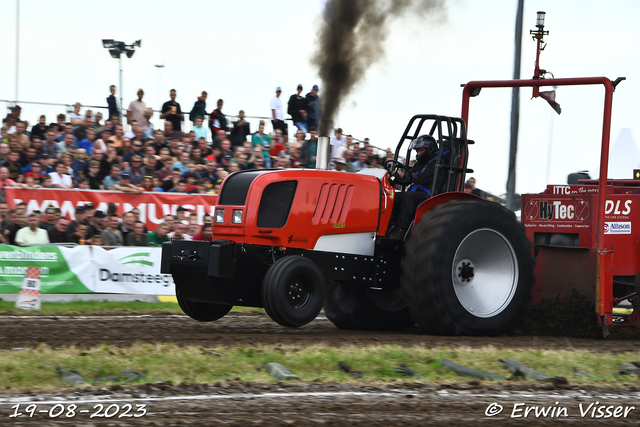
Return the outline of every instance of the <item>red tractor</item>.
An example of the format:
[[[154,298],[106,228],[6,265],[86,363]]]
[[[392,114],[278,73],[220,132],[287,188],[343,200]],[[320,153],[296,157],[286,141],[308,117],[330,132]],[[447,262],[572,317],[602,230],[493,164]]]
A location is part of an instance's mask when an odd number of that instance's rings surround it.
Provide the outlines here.
[[[173,241],[163,245],[162,271],[173,275],[179,304],[188,315],[199,321],[213,321],[223,316],[235,305],[264,307],[271,318],[281,325],[298,328],[312,321],[324,306],[325,314],[340,329],[404,329],[416,323],[427,332],[478,335],[499,334],[511,327],[523,310],[530,296],[533,282],[533,258],[531,244],[513,213],[499,205],[464,192],[468,147],[465,124],[461,119],[431,115],[419,115],[412,118],[396,149],[393,163],[396,168],[407,168],[411,154],[408,142],[425,133],[433,135],[439,143],[439,155],[444,161],[436,167],[432,196],[420,206],[405,241],[387,238],[396,192],[385,169],[366,169],[357,174],[320,170],[276,170],[244,171],[230,175],[223,183],[214,216],[215,242]],[[444,192],[435,193],[437,174],[445,174]],[[398,161],[404,148],[406,163]]]
[[[444,187],[437,193],[434,178],[430,198],[420,205],[404,240],[387,238],[397,191],[385,169],[366,169],[356,174],[322,170],[258,170],[233,173],[222,184],[214,216],[214,242],[174,241],[163,244],[161,272],[173,274],[178,302],[186,314],[199,321],[214,321],[224,316],[234,305],[264,307],[271,318],[283,326],[300,327],[312,321],[324,307],[325,315],[340,329],[400,330],[417,323],[424,332],[439,334],[498,335],[512,328],[527,309],[555,301],[580,301],[592,310],[585,315],[596,324],[593,312],[598,313],[605,335],[614,321],[614,306],[635,296],[640,268],[640,249],[631,230],[638,188],[635,181],[606,181],[612,97],[616,82],[605,78],[545,79],[536,59],[535,78],[528,80],[471,82],[464,86],[462,118],[418,114],[411,119],[395,151],[392,168],[407,169],[412,155],[407,143],[426,133],[438,141],[440,161],[434,173],[445,175]],[[601,84],[606,88],[600,179],[575,185],[549,186],[543,194],[522,196],[522,224],[506,208],[463,191],[471,141],[467,139],[469,100],[486,87],[532,87],[536,98],[542,86]],[[636,311],[617,320],[625,324],[639,324]],[[543,32],[539,27],[538,56]]]

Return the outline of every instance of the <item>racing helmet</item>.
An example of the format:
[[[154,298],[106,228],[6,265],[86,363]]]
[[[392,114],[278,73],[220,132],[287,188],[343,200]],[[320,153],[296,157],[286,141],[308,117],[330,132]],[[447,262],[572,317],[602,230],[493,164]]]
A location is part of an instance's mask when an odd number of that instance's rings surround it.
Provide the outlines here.
[[[426,148],[423,154],[426,158],[430,158],[438,149],[438,145],[435,139],[430,135],[426,134],[418,137],[412,141],[410,145],[410,149]]]

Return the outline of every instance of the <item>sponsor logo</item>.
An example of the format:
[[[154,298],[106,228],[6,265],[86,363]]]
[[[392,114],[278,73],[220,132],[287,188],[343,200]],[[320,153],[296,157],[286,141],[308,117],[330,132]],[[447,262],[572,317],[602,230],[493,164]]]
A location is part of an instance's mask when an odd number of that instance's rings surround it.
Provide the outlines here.
[[[334,223],[333,224],[333,228],[345,228],[345,226],[346,226],[344,222],[336,222]]]
[[[56,252],[41,252],[40,250],[30,251],[23,250],[19,249],[15,249],[12,251],[0,251],[0,260],[30,261],[35,260],[45,262],[54,262],[58,260],[58,256]]]
[[[139,253],[133,254],[123,257],[118,260],[121,264],[135,264],[144,265],[152,267],[154,266],[154,263],[147,258],[151,257],[149,252],[145,252],[143,253]]]
[[[613,200],[607,200],[605,206],[605,214],[610,215],[608,214],[619,215],[627,215],[631,213],[631,208],[632,200],[627,200],[623,202],[622,200],[618,200],[614,202]]]
[[[306,237],[298,237],[291,235],[290,235],[287,240],[287,241],[290,245],[292,242],[304,243],[307,243],[308,241]]]
[[[540,220],[567,220],[582,221],[589,216],[590,211],[588,203],[584,201],[579,201],[576,203],[563,203],[563,201],[554,201],[540,200],[537,211],[538,215],[537,215]],[[534,219],[534,211],[536,202],[530,202],[527,211],[528,219]]]
[[[631,234],[631,222],[605,222],[604,227],[604,234]]]

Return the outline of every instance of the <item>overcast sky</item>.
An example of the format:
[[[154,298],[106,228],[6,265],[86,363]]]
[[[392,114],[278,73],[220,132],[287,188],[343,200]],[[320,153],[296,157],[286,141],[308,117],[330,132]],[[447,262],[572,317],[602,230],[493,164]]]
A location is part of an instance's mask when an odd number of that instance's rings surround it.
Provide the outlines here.
[[[285,103],[300,82],[306,94],[313,84],[322,84],[310,59],[317,46],[316,34],[323,22],[320,0],[126,0],[108,2],[20,0],[20,56],[18,98],[23,101],[75,103],[104,106],[109,84],[118,84],[118,64],[101,45],[102,38],[112,38],[130,43],[141,38],[142,45],[131,59],[124,59],[124,105],[134,99],[137,88],[144,87],[146,104],[158,109],[168,98],[168,89],[176,88],[182,108],[188,111],[202,90],[209,91],[208,111],[214,108],[216,99],[223,98],[227,115],[244,109],[248,115],[267,116],[276,85],[282,86]],[[514,31],[517,0],[448,0],[443,14],[426,19],[402,17],[389,24],[385,59],[369,68],[361,83],[341,108],[336,123],[357,138],[369,137],[374,145],[395,147],[409,118],[418,112],[460,116],[462,84],[471,80],[510,79],[513,73]],[[637,139],[639,135],[637,96],[640,91],[640,62],[638,56],[640,2],[631,0],[588,1],[584,0],[525,0],[521,77],[532,77],[536,46],[528,34],[534,28],[537,9],[546,11],[547,46],[541,57],[541,66],[557,77],[627,76],[615,93],[611,138],[613,145],[621,134]],[[531,89],[521,90],[521,117],[516,191],[537,193],[545,188],[550,141],[550,182],[564,184],[568,173],[585,168],[597,177],[602,118],[603,88],[559,88],[556,94],[563,111],[559,117],[543,99],[531,99]],[[497,194],[505,193],[509,141],[510,89],[485,89],[471,104],[469,137],[477,141],[471,152],[469,166],[475,170],[478,186]],[[16,0],[4,0],[2,11],[2,66],[0,70],[0,99],[14,100],[15,87]],[[617,173],[631,178],[631,170]],[[637,167],[640,159],[630,159]],[[162,71],[153,65],[163,63]]]

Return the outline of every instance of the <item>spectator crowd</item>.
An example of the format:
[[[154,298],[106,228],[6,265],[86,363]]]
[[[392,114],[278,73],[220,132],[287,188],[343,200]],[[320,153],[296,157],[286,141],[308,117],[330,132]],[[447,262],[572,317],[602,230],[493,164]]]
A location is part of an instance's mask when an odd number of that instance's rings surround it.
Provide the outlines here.
[[[173,89],[159,111],[163,129],[155,129],[151,121],[155,112],[144,103],[144,90],[139,89],[136,97],[125,110],[119,106],[115,97],[116,88],[112,84],[108,98],[108,118],[77,103],[70,115],[60,114],[50,124],[43,114],[33,126],[21,117],[21,109],[17,104],[3,120],[0,144],[0,188],[1,242],[13,244],[70,242],[79,244],[130,245],[157,245],[173,233],[188,239],[207,230],[194,228],[191,217],[166,218],[156,231],[147,234],[135,211],[125,213],[122,218],[90,208],[78,207],[75,221],[70,222],[53,206],[42,212],[26,212],[26,206],[8,211],[4,191],[6,187],[96,190],[108,190],[133,193],[158,192],[217,194],[223,180],[231,173],[249,169],[315,168],[318,151],[318,128],[321,116],[319,89],[316,85],[304,96],[301,84],[287,101],[287,121],[279,86],[269,104],[271,112],[270,126],[262,119],[254,132],[241,109],[233,122],[223,113],[224,101],[220,98],[210,113],[207,108],[207,92],[203,91],[188,113],[184,112]],[[330,140],[331,149],[330,168],[338,171],[355,172],[368,167],[382,167],[385,158],[393,156],[389,148],[383,157],[376,154],[368,139],[358,141],[338,128]],[[190,131],[183,132],[185,119],[191,121]]]
[[[159,246],[170,239],[213,241],[212,228],[213,220],[210,214],[204,214],[202,227],[198,225],[196,215],[191,214],[183,207],[178,207],[176,215],[167,214],[155,231],[148,232],[145,225],[140,219],[140,211],[135,208],[119,217],[115,214],[116,205],[111,203],[106,214],[100,210],[96,210],[91,203],[76,207],[75,218],[72,222],[61,214],[60,209],[50,205],[43,213],[37,210],[27,214],[26,203],[21,203],[14,209],[9,209],[7,202],[0,202],[0,243],[15,245],[33,245],[53,243],[118,247],[116,246]]]

